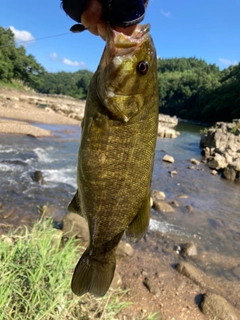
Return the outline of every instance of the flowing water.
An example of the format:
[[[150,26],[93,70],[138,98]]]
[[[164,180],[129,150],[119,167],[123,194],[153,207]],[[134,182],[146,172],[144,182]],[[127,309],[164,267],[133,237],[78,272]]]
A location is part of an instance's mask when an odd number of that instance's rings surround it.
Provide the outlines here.
[[[160,231],[176,238],[183,242],[193,241],[203,250],[218,253],[223,256],[239,258],[240,224],[240,186],[222,179],[219,175],[213,176],[208,168],[202,163],[193,169],[187,168],[193,164],[189,163],[189,158],[202,159],[199,144],[200,140],[199,127],[187,124],[180,124],[176,129],[182,133],[177,139],[158,139],[157,143],[155,161],[152,183],[152,189],[163,191],[166,195],[168,203],[174,200],[179,203],[179,207],[175,209],[175,213],[162,214],[152,210],[152,219],[150,225],[150,229]],[[39,218],[38,206],[46,204],[58,209],[58,214],[62,217],[66,212],[66,207],[75,192],[76,186],[76,176],[77,154],[79,144],[80,130],[78,126],[68,126],[35,124],[43,128],[50,129],[55,133],[52,138],[41,138],[37,139],[29,136],[0,134],[0,201],[2,205],[0,212],[0,224],[9,223],[17,225]],[[45,184],[41,185],[32,180],[34,172],[39,170],[43,173]],[[162,162],[165,152],[175,158],[175,164]],[[173,170],[177,170],[177,174],[173,177],[168,173]],[[191,206],[193,210],[189,211],[186,206]],[[188,198],[180,197],[187,194]]]

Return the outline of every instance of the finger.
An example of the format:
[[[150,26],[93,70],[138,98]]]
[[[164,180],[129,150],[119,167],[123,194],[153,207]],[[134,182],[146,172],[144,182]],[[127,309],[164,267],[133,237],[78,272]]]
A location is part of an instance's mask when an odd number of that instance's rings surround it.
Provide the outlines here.
[[[92,31],[90,25],[91,26],[97,24],[100,19],[101,19],[102,13],[102,7],[101,3],[97,0],[89,0],[88,4],[81,17],[81,21],[83,25],[87,28],[89,28],[90,26],[90,31],[94,33],[95,32],[95,28],[92,28]]]

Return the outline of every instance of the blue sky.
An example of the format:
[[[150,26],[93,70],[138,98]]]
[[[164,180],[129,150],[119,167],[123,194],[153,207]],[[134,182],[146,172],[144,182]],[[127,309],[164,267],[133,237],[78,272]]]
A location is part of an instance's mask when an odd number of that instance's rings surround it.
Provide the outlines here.
[[[150,0],[144,22],[149,22],[151,26],[151,31],[157,51],[157,55],[162,58],[185,57],[194,57],[203,59],[208,63],[214,63],[222,69],[240,62],[240,0]],[[15,34],[16,41],[23,40],[35,40],[24,44],[28,54],[32,54],[41,65],[49,72],[66,71],[76,71],[80,69],[87,69],[91,71],[95,71],[101,56],[104,45],[104,41],[86,31],[80,34],[73,34],[68,30],[74,23],[61,8],[59,0],[44,0],[40,1],[20,0],[1,0],[0,7],[0,26],[6,28],[10,26]],[[59,36],[38,40],[43,37],[59,35]]]

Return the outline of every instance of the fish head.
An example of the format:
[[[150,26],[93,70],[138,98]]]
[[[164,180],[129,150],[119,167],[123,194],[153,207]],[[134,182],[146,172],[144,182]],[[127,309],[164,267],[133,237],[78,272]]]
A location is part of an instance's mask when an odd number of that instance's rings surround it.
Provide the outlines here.
[[[122,33],[109,28],[107,42],[98,70],[97,86],[98,94],[103,104],[116,116],[126,122],[139,112],[144,105],[145,100],[148,95],[151,86],[153,82],[157,83],[157,76],[156,53],[152,39],[149,33],[150,29],[150,24],[138,25],[132,35],[128,36]]]

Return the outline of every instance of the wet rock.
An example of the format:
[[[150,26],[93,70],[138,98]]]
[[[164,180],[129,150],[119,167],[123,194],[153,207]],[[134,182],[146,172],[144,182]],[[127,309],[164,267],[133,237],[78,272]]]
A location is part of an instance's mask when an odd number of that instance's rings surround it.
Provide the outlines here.
[[[185,194],[182,194],[178,195],[178,198],[182,199],[186,199],[190,197],[189,196]]]
[[[152,190],[151,192],[151,196],[153,200],[153,202],[156,201],[160,201],[165,200],[166,196],[165,193],[157,190]]]
[[[222,297],[216,294],[210,293],[208,293],[204,295],[203,300],[200,306],[200,308],[204,315],[210,320],[216,319],[219,320],[239,320],[240,318],[240,313],[229,303]]]
[[[186,208],[188,211],[192,212],[193,211],[193,207],[191,205],[187,205]]]
[[[164,201],[154,201],[154,205],[153,205],[154,207],[157,211],[167,213],[174,212],[174,211],[173,207],[169,205],[169,204]]]
[[[32,178],[33,180],[34,181],[42,185],[45,184],[44,178],[42,172],[40,171],[35,171],[33,174]]]
[[[181,249],[182,253],[186,256],[196,256],[197,254],[197,248],[195,244],[193,243],[188,243],[181,245]]]
[[[195,170],[195,166],[188,166],[188,169],[193,170]]]
[[[83,240],[84,241],[88,241],[89,237],[88,225],[85,219],[79,215],[71,212],[70,212],[66,214],[63,219],[63,232],[64,236],[69,237],[75,236]]]
[[[199,165],[200,163],[201,162],[193,158],[192,157],[189,161],[193,164],[195,165]]]
[[[160,291],[158,286],[156,282],[157,281],[148,277],[144,277],[146,278],[143,281],[143,283],[145,286],[149,291],[149,292],[158,297],[160,296]]]
[[[112,290],[118,290],[116,289],[121,288],[122,284],[122,279],[121,275],[117,272],[115,272],[114,275],[110,288],[114,289]]]
[[[166,154],[166,156],[165,154],[162,160],[165,162],[174,163],[174,158],[171,156]]]
[[[169,172],[171,177],[175,176],[176,174],[177,176],[177,171],[175,170],[173,170]]]
[[[217,290],[221,291],[211,280],[203,271],[195,267],[189,263],[185,262],[181,262],[176,265],[176,270],[183,275],[187,277],[193,281],[195,283],[206,289],[214,290],[218,291]]]
[[[123,241],[120,241],[120,242],[117,248],[116,255],[120,257],[133,256],[134,252],[134,250],[130,244]]]
[[[173,206],[178,207],[179,207],[179,203],[175,200],[173,200],[173,202],[172,200],[170,204]]]

